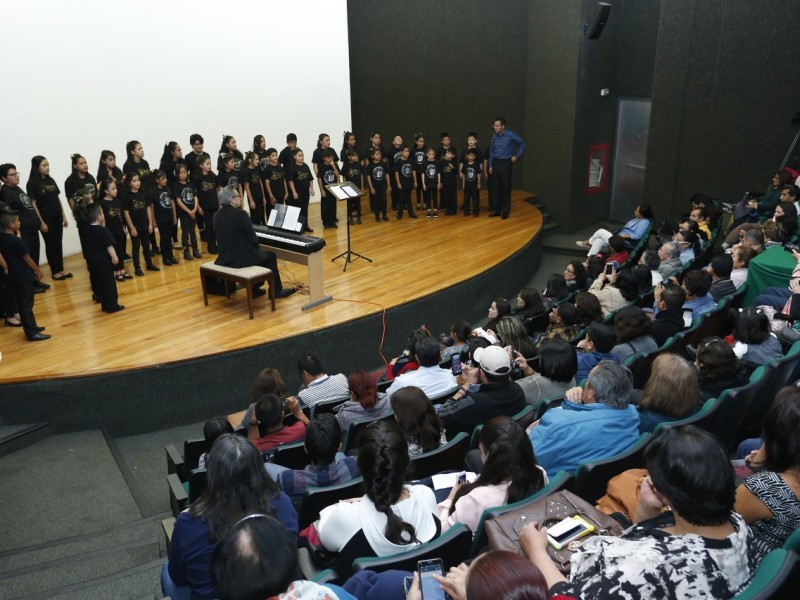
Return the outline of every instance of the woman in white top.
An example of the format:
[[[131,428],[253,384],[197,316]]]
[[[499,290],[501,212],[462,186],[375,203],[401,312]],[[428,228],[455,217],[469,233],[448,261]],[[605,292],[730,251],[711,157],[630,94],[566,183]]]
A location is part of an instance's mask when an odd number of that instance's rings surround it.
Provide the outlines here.
[[[376,556],[384,556],[408,550],[437,536],[441,528],[435,516],[437,511],[434,493],[429,487],[421,485],[404,485],[404,479],[410,461],[406,439],[396,423],[389,421],[378,421],[361,432],[358,462],[364,481],[366,493],[362,498],[342,502],[326,508],[321,512],[317,530],[321,544],[326,550],[344,555],[360,543],[356,538],[360,533]],[[350,560],[363,555],[357,552]]]
[[[517,502],[539,491],[548,482],[545,473],[536,463],[532,446],[523,428],[508,416],[498,416],[488,421],[481,430],[479,437],[479,447],[483,465],[479,477],[471,484],[456,484],[447,499],[438,505],[440,518],[444,529],[460,522],[468,525],[474,534],[484,509]]]

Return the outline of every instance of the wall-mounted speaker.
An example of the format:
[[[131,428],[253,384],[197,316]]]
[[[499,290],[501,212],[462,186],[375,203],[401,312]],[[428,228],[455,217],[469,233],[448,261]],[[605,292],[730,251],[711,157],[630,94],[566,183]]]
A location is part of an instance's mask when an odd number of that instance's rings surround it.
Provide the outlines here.
[[[605,27],[611,12],[611,5],[606,2],[598,2],[599,10],[595,17],[593,25],[589,28],[588,39],[593,40],[598,39],[602,33]]]

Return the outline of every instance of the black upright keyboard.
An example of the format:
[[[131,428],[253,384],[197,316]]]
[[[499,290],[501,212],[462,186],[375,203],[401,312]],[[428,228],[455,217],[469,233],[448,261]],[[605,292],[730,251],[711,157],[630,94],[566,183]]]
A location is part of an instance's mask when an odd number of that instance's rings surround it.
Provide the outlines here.
[[[304,254],[310,254],[319,251],[326,245],[324,239],[316,237],[300,234],[266,226],[258,225],[253,225],[254,230],[261,243],[267,245],[297,252]]]

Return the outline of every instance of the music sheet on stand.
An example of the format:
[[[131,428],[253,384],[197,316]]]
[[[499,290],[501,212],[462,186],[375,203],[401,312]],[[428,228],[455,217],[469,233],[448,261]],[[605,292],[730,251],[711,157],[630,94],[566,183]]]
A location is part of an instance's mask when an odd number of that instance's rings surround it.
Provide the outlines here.
[[[299,220],[300,216],[300,208],[295,206],[280,204],[276,204],[271,210],[267,224],[269,226],[300,233],[302,226]]]

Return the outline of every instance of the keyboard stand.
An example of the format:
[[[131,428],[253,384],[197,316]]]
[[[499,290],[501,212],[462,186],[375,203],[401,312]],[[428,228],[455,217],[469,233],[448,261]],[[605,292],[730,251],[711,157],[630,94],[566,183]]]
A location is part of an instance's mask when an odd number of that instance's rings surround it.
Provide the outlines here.
[[[288,250],[271,246],[267,244],[260,244],[263,248],[275,253],[277,258],[298,264],[306,265],[308,267],[309,287],[309,303],[302,306],[302,311],[307,311],[332,300],[331,296],[325,295],[324,288],[323,254],[322,250],[308,254]]]

